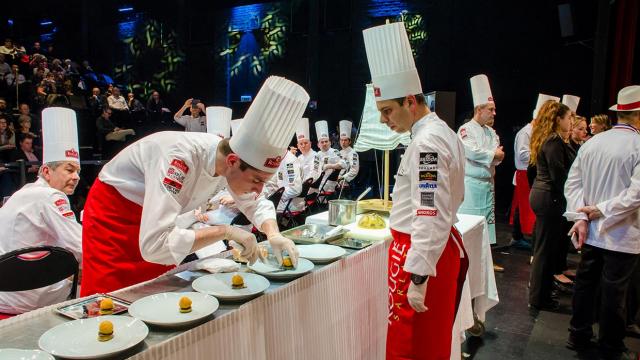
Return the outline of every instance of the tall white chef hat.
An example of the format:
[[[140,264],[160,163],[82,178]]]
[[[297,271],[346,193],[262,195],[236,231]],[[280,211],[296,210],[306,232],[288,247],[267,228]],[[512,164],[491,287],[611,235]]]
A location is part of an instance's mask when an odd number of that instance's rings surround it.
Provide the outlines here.
[[[340,138],[346,138],[351,139],[351,136],[352,122],[348,120],[342,120],[339,122],[340,134]]]
[[[218,106],[206,107],[207,129],[208,133],[217,135],[223,138],[230,138],[230,125],[232,114],[232,109],[226,107]]]
[[[422,88],[407,34],[403,22],[395,22],[363,30],[364,42],[374,90],[375,100],[378,101],[404,97],[408,95],[422,94]]]
[[[551,100],[556,102],[560,102],[560,98],[555,96],[548,95],[540,93],[537,100],[536,106],[533,112],[533,118],[535,119],[537,116],[538,112],[542,106],[546,101]]]
[[[566,94],[564,95],[563,95],[561,103],[565,105],[570,108],[573,113],[576,113],[580,101],[580,97],[572,95],[568,95]]]
[[[309,122],[309,118],[300,118],[297,123],[296,134],[296,138],[298,141],[304,139],[310,140]]]
[[[238,132],[239,128],[241,124],[242,118],[238,119],[231,120],[230,124],[231,130],[232,135],[235,136]]]
[[[59,161],[71,161],[80,162],[76,114],[72,109],[57,107],[50,107],[42,111],[43,152],[43,163],[49,163]]]
[[[474,107],[480,106],[494,101],[491,90],[488,78],[485,74],[481,74],[471,77],[470,80]]]
[[[317,121],[315,124],[316,133],[317,137],[318,140],[325,139],[329,139],[328,123],[324,120],[320,120],[322,121]]]
[[[259,91],[244,117],[242,126],[239,127],[237,135],[230,139],[230,148],[244,161],[257,169],[271,173],[276,172],[284,156],[295,130],[297,121],[303,115],[309,100],[309,94],[299,85],[282,77],[270,76],[265,82]]]

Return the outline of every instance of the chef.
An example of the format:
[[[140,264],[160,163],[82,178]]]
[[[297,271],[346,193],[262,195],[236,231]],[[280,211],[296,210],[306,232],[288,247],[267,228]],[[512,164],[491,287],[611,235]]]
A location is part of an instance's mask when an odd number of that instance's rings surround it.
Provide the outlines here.
[[[527,169],[529,164],[530,154],[530,140],[537,113],[542,104],[548,100],[560,99],[555,97],[543,94],[539,94],[535,108],[533,112],[533,119],[526,125],[517,132],[514,143],[514,161],[516,169],[513,180],[514,190],[510,215],[510,223],[514,225],[512,246],[526,248],[531,248],[531,245],[524,238],[523,234],[528,236],[532,235],[535,222],[535,215],[532,210],[529,201],[530,188],[527,176]]]
[[[241,255],[253,262],[259,257],[255,237],[246,231],[227,225],[209,227],[197,230],[185,229],[175,226],[179,214],[188,213],[203,204],[221,189],[227,187],[237,206],[257,228],[266,234],[276,257],[281,261],[285,252],[296,265],[298,254],[293,242],[280,234],[277,224],[273,204],[260,196],[264,184],[278,168],[293,134],[296,122],[305,110],[309,97],[302,87],[284,78],[273,76],[267,79],[249,109],[237,134],[229,140],[208,133],[162,132],[148,136],[129,146],[103,167],[89,193],[84,211],[82,295],[107,292],[157,277],[181,261],[189,254],[222,239],[233,240],[244,248]]]
[[[464,145],[466,161],[464,182],[465,186],[465,195],[464,200],[459,210],[460,214],[480,215],[486,218],[489,226],[490,244],[496,244],[495,223],[495,195],[493,179],[495,168],[504,158],[505,154],[495,132],[487,123],[492,122],[496,114],[496,107],[492,95],[487,75],[481,74],[475,76],[470,79],[474,105],[474,113],[473,118],[459,128],[458,135]]]
[[[71,251],[80,262],[82,247],[82,227],[77,221],[67,196],[73,194],[79,180],[80,168],[76,116],[74,111],[65,108],[49,107],[42,111],[43,150],[43,164],[40,169],[38,179],[34,182],[26,185],[12,195],[0,211],[0,227],[3,231],[0,240],[0,255],[22,248],[41,246],[56,246]],[[10,292],[0,292],[0,313],[19,314],[45,306],[65,301],[70,294],[72,285],[70,281],[64,280],[55,284],[34,290]]]
[[[232,109],[226,107],[218,106],[212,106],[206,108],[206,121],[207,133],[213,134],[218,136],[223,139],[230,137],[231,133],[231,125]]]
[[[318,179],[320,175],[324,172],[324,175],[320,185],[322,192],[328,195],[334,193],[337,182],[328,180],[328,177],[335,171],[339,171],[347,168],[346,162],[341,158],[338,150],[331,147],[331,142],[329,136],[328,125],[327,121],[322,120],[315,123],[316,134],[318,139],[318,146],[319,150],[316,154],[314,160],[314,179]]]
[[[388,266],[388,288],[389,304],[387,342],[387,359],[449,359],[451,350],[452,329],[468,264],[460,235],[453,225],[457,220],[456,213],[464,195],[464,147],[448,125],[427,107],[403,22],[399,22],[370,28],[363,31],[365,46],[378,110],[382,113],[380,121],[399,134],[411,131],[412,139],[400,163],[393,192],[393,204],[389,221],[393,238],[389,251]]]
[[[340,157],[344,160],[347,165],[347,167],[341,170],[338,180],[347,183],[351,182],[357,175],[359,170],[359,158],[357,153],[351,146],[351,136],[352,122],[347,120],[342,120],[339,122],[340,134],[340,144],[341,148],[340,153]]]
[[[314,160],[317,152],[311,148],[309,125],[309,118],[302,118],[298,121],[298,125],[296,130],[297,146],[300,153],[298,156],[302,168],[302,172],[301,176],[304,181],[314,176]],[[317,177],[313,179],[317,181]]]
[[[290,151],[288,151],[281,163],[276,173],[276,184],[277,188],[285,188],[278,206],[277,207],[277,212],[283,212],[290,200],[289,211],[300,211],[304,210],[304,199],[299,197],[302,190],[302,185],[303,181],[302,176],[302,167],[300,161],[301,159],[297,157]]]

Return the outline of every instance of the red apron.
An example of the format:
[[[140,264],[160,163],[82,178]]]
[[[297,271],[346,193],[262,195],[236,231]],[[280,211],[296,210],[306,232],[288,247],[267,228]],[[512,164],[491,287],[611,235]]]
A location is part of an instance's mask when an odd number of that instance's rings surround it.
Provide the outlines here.
[[[460,235],[456,229],[452,227],[450,236],[436,266],[437,276],[428,279],[427,291],[425,300],[425,304],[428,310],[422,313],[415,312],[408,303],[406,294],[410,283],[410,273],[405,272],[403,268],[407,253],[411,245],[410,235],[392,230],[393,241],[389,250],[388,267],[389,305],[386,357],[389,360],[406,360],[449,359],[452,345],[452,332],[468,267],[468,258]],[[460,250],[464,251],[464,258],[460,258]]]
[[[140,254],[139,240],[142,206],[125,199],[113,186],[103,183],[97,178],[91,188],[84,208],[82,240],[83,253],[81,289],[81,296],[110,292],[157,277],[174,267],[145,262]]]
[[[534,224],[536,219],[529,202],[529,197],[530,189],[527,176],[527,170],[516,170],[515,178],[516,180],[516,184],[514,190],[510,215],[510,224],[513,225],[515,210],[519,209],[519,219],[521,232],[526,235],[532,235]]]

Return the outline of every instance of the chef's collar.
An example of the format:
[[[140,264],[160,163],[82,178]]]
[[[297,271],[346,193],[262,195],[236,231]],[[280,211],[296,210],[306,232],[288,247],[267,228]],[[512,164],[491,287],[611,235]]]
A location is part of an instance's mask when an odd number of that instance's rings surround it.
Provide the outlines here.
[[[411,138],[413,138],[413,136],[421,127],[426,126],[427,122],[434,119],[436,116],[435,112],[430,112],[430,113],[426,115],[414,123],[411,129]]]

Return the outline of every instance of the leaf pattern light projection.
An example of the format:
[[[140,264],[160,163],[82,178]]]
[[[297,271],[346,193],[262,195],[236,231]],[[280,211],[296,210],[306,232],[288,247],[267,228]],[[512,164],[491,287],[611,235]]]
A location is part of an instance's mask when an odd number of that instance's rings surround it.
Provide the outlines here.
[[[156,20],[151,19],[143,22],[138,26],[132,36],[122,40],[126,47],[125,61],[117,65],[114,70],[116,82],[123,84],[127,84],[130,91],[134,91],[147,98],[154,89],[167,94],[176,90],[178,77],[186,57],[180,48],[177,34]]]
[[[395,21],[403,21],[407,32],[414,57],[418,57],[422,48],[423,43],[427,40],[428,34],[425,28],[425,24],[422,15],[409,13],[406,9],[399,14]]]

